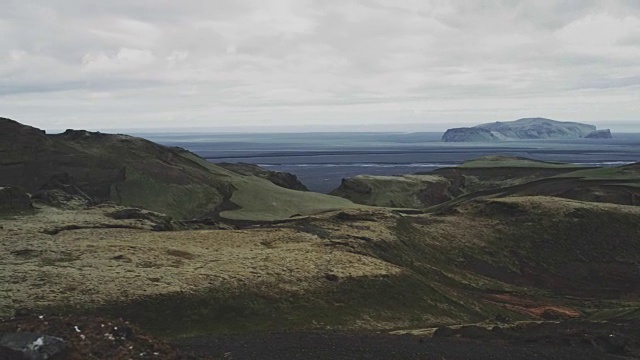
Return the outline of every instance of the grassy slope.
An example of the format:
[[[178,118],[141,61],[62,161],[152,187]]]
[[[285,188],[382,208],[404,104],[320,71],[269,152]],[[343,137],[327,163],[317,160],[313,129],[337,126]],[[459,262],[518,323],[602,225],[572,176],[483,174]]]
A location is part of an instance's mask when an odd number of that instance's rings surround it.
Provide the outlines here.
[[[515,165],[511,167],[466,168],[462,170],[471,170],[475,172],[467,175],[467,187],[469,192],[449,201],[431,207],[430,211],[445,211],[461,204],[476,199],[505,197],[510,196],[531,196],[536,195],[555,196],[578,200],[598,202],[608,202],[627,205],[638,205],[640,197],[640,170],[637,165],[629,165],[617,167],[581,168],[571,172],[572,167],[547,168],[542,172],[535,171],[541,167],[525,168],[516,165],[530,163],[528,159],[516,159],[515,163],[508,158],[506,163],[498,158],[495,163]],[[442,169],[443,174],[447,171],[453,171],[449,169]],[[508,176],[512,172],[508,169],[513,169],[514,176]],[[557,169],[561,173],[554,173]],[[504,172],[499,176],[499,171]]]
[[[21,186],[30,192],[37,192],[53,175],[67,173],[76,185],[98,202],[112,201],[122,205],[139,207],[167,214],[178,219],[188,219],[200,217],[218,217],[222,211],[229,219],[254,221],[269,220],[281,220],[297,214],[310,214],[329,210],[353,207],[352,203],[347,200],[319,194],[306,194],[277,187],[269,181],[252,176],[236,173],[210,163],[183,149],[165,147],[147,140],[124,135],[105,134],[71,130],[61,134],[47,135],[42,131],[0,117],[0,185]]]
[[[576,165],[557,162],[548,162],[522,158],[503,156],[488,156],[468,161],[459,166],[459,168],[483,168],[502,167],[525,168],[566,168],[579,167]]]
[[[640,178],[640,170],[634,167],[624,166],[617,167],[606,167],[590,169],[585,169],[560,175],[557,177],[576,177],[588,180],[598,180],[602,179],[615,180],[633,180],[630,182],[637,182]]]
[[[518,185],[545,178],[574,172],[573,170],[585,168],[570,164],[538,161],[529,159],[503,156],[487,156],[466,162],[458,167],[439,169],[429,173],[420,173],[415,175],[393,176],[376,176],[360,175],[347,180],[331,194],[344,197],[357,203],[375,206],[389,207],[422,208],[448,201],[455,201],[455,197],[479,191],[491,190]]]
[[[354,245],[363,253],[401,268],[401,273],[375,276],[345,277],[333,282],[322,279],[315,287],[299,292],[267,284],[254,284],[248,287],[218,286],[193,293],[173,293],[125,303],[116,304],[91,310],[134,319],[156,334],[173,337],[215,332],[236,332],[287,329],[343,328],[388,329],[474,322],[490,319],[499,314],[518,319],[526,316],[515,314],[494,304],[478,301],[471,283],[493,284],[495,288],[510,288],[491,280],[480,279],[455,268],[447,255],[436,252],[427,238],[428,234],[416,228],[410,220],[399,217],[392,221],[393,239]],[[459,282],[463,277],[466,283]]]
[[[6,257],[14,268],[7,275],[36,280],[41,268],[38,262],[46,261],[47,273],[59,279],[70,278],[71,284],[58,281],[41,284],[44,297],[27,296],[42,304],[45,298],[59,293],[63,300],[91,299],[101,292],[111,300],[100,306],[71,307],[66,303],[40,309],[46,312],[94,312],[132,319],[155,333],[170,336],[192,335],[196,333],[337,327],[377,329],[424,327],[491,320],[498,314],[514,319],[531,319],[526,315],[487,299],[492,294],[516,296],[540,303],[565,305],[595,317],[634,316],[638,298],[640,250],[640,208],[565,200],[547,197],[525,197],[468,202],[447,216],[421,215],[402,216],[385,210],[355,209],[340,213],[329,213],[263,228],[237,231],[151,232],[116,230],[97,232],[95,237],[90,230],[63,232],[53,241],[36,228],[25,245],[17,246],[12,236],[25,237],[14,231],[8,232]],[[54,262],[38,256],[65,255]],[[23,251],[26,246],[42,249],[43,253]],[[82,284],[92,278],[101,279],[100,283]],[[114,256],[124,254],[127,260],[113,260]],[[76,221],[77,216],[69,216],[66,221]],[[22,229],[17,222],[9,227]]]
[[[338,197],[316,193],[299,191],[283,188],[263,179],[251,176],[239,178],[232,182],[236,188],[230,200],[241,209],[226,211],[219,214],[224,218],[235,220],[270,221],[289,218],[295,215],[309,215],[327,211],[356,207],[351,201]]]
[[[315,221],[302,228],[325,236],[330,243],[340,244],[336,249],[365,254],[403,269],[399,274],[368,277],[344,278],[339,281],[321,283],[315,289],[302,292],[266,292],[257,287],[242,290],[217,288],[189,296],[175,294],[139,302],[130,307],[110,309],[140,319],[150,328],[162,333],[204,332],[336,327],[391,328],[423,327],[490,320],[499,314],[514,319],[531,319],[531,316],[487,300],[490,294],[507,294],[542,304],[570,307],[595,318],[604,318],[607,314],[633,316],[638,305],[640,273],[634,271],[640,258],[640,209],[608,204],[595,204],[545,197],[527,197],[493,200],[464,205],[459,214],[440,217],[425,215],[405,217],[377,218],[376,223],[388,223],[392,238],[381,239],[345,240],[344,233],[335,232],[341,225],[331,221]],[[341,226],[359,227],[366,223],[356,221]],[[170,328],[166,326],[166,318],[175,319]]]
[[[543,290],[552,298],[578,308],[584,316],[600,319],[615,317],[639,317],[640,302],[640,209],[636,207],[576,201],[549,197],[514,197],[465,204],[461,209],[472,214],[497,220],[495,236],[485,249],[470,249],[466,253],[482,263],[481,267],[469,267],[476,273],[496,277],[503,281],[529,289]]]
[[[316,193],[292,190],[280,187],[260,177],[238,175],[187,152],[184,156],[211,171],[228,175],[228,182],[234,189],[229,200],[240,208],[221,212],[220,217],[235,220],[268,221],[286,219],[294,215],[308,215],[328,211],[356,207],[351,201],[337,197]]]
[[[343,197],[360,204],[376,206],[403,208],[417,208],[425,206],[420,198],[420,193],[426,188],[438,187],[444,195],[449,184],[447,179],[436,175],[415,175],[393,176],[382,176],[360,175],[347,180],[349,183],[344,183],[337,189],[331,192],[331,194]]]

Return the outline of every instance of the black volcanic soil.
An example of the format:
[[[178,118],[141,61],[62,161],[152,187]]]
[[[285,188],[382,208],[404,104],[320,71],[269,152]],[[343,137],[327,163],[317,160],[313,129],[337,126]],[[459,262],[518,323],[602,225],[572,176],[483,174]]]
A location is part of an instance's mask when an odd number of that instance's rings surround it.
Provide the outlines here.
[[[496,331],[475,327],[469,327],[455,331],[438,331],[438,336],[431,338],[409,335],[394,335],[378,333],[320,332],[283,332],[241,335],[208,336],[181,340],[177,345],[186,352],[226,359],[378,359],[465,359],[473,360],[496,359],[556,359],[560,360],[621,359],[638,359],[635,337],[640,330],[636,324],[630,327],[600,323],[566,322],[527,326],[513,330]]]
[[[640,359],[640,321],[592,322],[573,320],[558,322],[528,323],[515,324],[505,328],[488,328],[471,325],[453,329],[446,327],[439,328],[432,337],[366,332],[320,331],[275,332],[234,335],[216,335],[177,340],[171,344],[148,335],[135,326],[123,320],[81,316],[49,317],[26,316],[0,322],[0,332],[26,331],[46,334],[63,338],[68,344],[68,351],[60,359],[242,359],[264,359],[268,360],[295,359],[465,359],[473,360],[496,359],[549,359],[553,360]],[[0,350],[0,359],[14,359],[3,355]]]
[[[196,359],[193,357],[185,354],[166,342],[145,333],[137,327],[122,319],[107,319],[98,317],[78,316],[34,316],[28,315],[0,321],[0,336],[4,333],[27,332],[47,335],[61,338],[65,341],[67,348],[64,354],[57,355],[51,360],[79,360],[102,359],[118,360],[123,359]],[[0,360],[23,360],[5,350],[0,346]]]

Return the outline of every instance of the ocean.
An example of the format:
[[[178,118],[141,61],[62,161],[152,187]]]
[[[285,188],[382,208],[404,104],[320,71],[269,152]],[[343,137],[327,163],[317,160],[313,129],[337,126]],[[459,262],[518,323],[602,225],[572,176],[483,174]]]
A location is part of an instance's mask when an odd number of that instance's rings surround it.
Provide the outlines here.
[[[293,173],[312,191],[327,193],[339,186],[342,179],[362,174],[381,175],[395,175],[429,171],[437,168],[454,166],[471,159],[488,155],[503,155],[525,157],[539,160],[567,162],[589,166],[611,166],[640,162],[640,134],[625,133],[615,134],[613,139],[584,139],[519,141],[492,143],[445,143],[440,141],[441,133],[364,133],[285,133],[277,134],[263,133],[249,134],[225,133],[140,133],[136,135],[164,145],[184,147],[214,163],[223,162],[258,164],[268,169]]]

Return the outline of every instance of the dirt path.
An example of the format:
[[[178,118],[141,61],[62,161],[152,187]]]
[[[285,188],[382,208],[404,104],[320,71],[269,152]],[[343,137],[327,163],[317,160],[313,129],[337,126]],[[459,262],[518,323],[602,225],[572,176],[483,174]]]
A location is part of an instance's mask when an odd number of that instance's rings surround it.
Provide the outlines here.
[[[428,338],[406,335],[394,335],[375,333],[307,332],[282,332],[261,334],[209,336],[180,340],[177,344],[181,349],[198,355],[224,359],[262,359],[269,360],[292,359],[418,359],[440,360],[463,359],[476,360],[503,359],[521,360],[529,359],[588,360],[625,359],[621,357],[608,355],[586,346],[580,347],[546,345],[508,344],[496,342],[482,342],[462,339],[444,338]]]

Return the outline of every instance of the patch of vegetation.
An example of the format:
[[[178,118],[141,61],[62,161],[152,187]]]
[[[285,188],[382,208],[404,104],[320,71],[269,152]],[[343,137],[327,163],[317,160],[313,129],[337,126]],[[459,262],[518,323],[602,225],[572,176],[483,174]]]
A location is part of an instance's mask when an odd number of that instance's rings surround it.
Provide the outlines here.
[[[64,251],[54,255],[46,256],[40,258],[40,266],[58,266],[62,263],[69,263],[75,261],[80,260],[80,256],[68,251]]]
[[[424,233],[415,226],[409,218],[398,216],[394,230],[397,236],[395,240],[362,242],[363,251],[369,251],[370,255],[403,268],[399,274],[368,277],[344,277],[329,273],[319,276],[312,288],[303,291],[289,290],[290,285],[269,283],[231,286],[225,285],[193,292],[171,293],[89,308],[75,308],[61,307],[42,309],[46,313],[74,313],[97,314],[128,319],[157,335],[168,337],[179,337],[200,334],[297,329],[356,328],[413,328],[482,321],[500,315],[515,319],[519,316],[493,304],[479,302],[474,286],[461,284],[458,277],[464,276],[453,266],[448,256],[429,245]],[[312,226],[307,230],[317,232],[320,227]]]
[[[452,197],[448,194],[449,180],[441,176],[435,175],[419,175],[385,176],[360,175],[343,181],[339,188],[335,189],[331,194],[349,199],[357,203],[366,205],[396,208],[421,208],[434,202],[444,202]]]
[[[291,227],[298,231],[314,235],[321,239],[332,239],[332,233],[328,230],[319,225],[312,222],[306,221],[301,221],[303,222],[298,222],[290,226]]]
[[[238,205],[239,209],[220,212],[220,216],[227,219],[236,220],[269,221],[287,219],[294,215],[309,215],[329,211],[360,207],[350,201],[339,197],[310,192],[292,190],[280,187],[266,180],[254,177],[247,177],[232,183],[237,189],[230,198],[231,202]]]
[[[629,179],[640,180],[640,171],[637,169],[621,166],[623,167],[604,167],[589,169],[585,169],[560,175],[556,177],[577,177],[587,179],[608,179],[612,180],[621,179]]]
[[[492,200],[480,205],[483,211],[489,210],[488,216],[500,221],[500,231],[495,231],[495,238],[490,240],[485,251],[477,254],[493,264],[500,264],[516,270],[521,280],[530,285],[553,290],[557,293],[612,298],[640,290],[640,272],[637,267],[640,257],[640,213],[633,208],[611,205],[603,205],[540,197],[527,199]]]
[[[172,338],[201,334],[296,329],[352,328],[361,326],[367,328],[380,326],[384,328],[450,324],[460,320],[455,309],[451,309],[445,298],[433,295],[438,293],[435,288],[431,287],[418,277],[404,274],[397,276],[382,276],[370,278],[348,278],[332,281],[322,278],[327,284],[314,290],[297,293],[278,292],[258,287],[247,289],[219,287],[196,293],[173,293],[122,303],[107,305],[95,308],[65,308],[61,307],[42,309],[46,314],[95,314],[128,319],[154,334]],[[272,289],[272,285],[264,285]]]
[[[579,167],[578,165],[556,162],[541,161],[518,157],[498,156],[488,156],[482,157],[473,160],[467,161],[457,167],[464,168],[487,168],[498,167],[529,168],[566,168]]]
[[[166,251],[167,255],[168,255],[188,260],[193,260],[197,256],[187,251],[176,249],[169,249]]]

